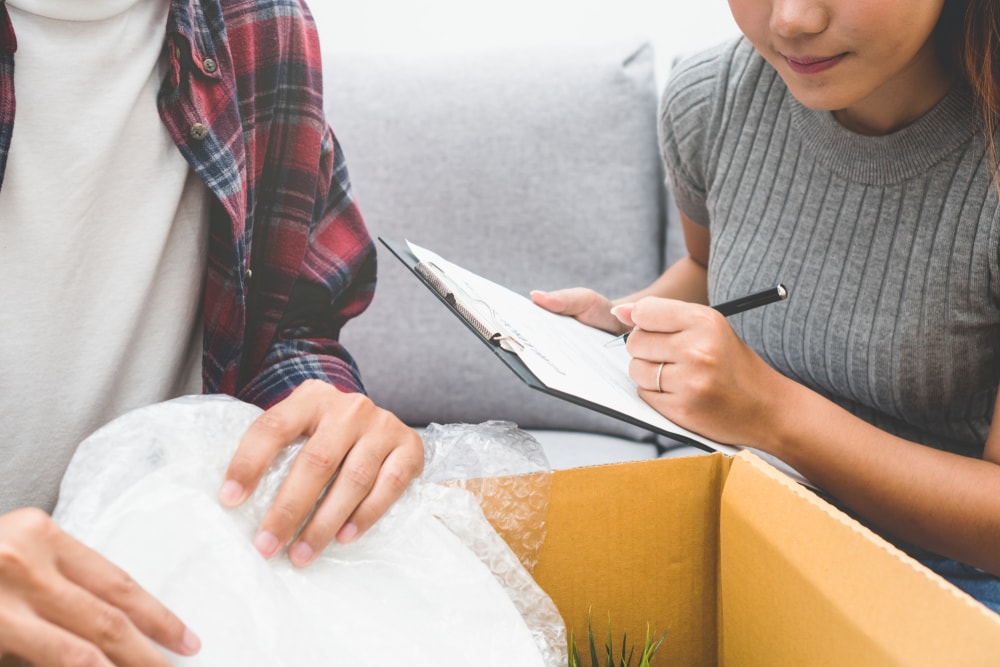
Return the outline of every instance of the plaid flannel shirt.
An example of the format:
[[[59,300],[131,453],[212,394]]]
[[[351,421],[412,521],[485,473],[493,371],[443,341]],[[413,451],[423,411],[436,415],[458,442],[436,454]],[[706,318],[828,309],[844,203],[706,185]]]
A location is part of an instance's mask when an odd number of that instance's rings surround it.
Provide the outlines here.
[[[363,391],[357,366],[338,340],[342,325],[369,305],[375,282],[375,248],[351,195],[345,161],[323,113],[319,40],[311,15],[299,0],[171,0],[164,48],[170,69],[157,97],[161,118],[182,154],[214,195],[210,219],[210,240],[204,296],[203,390],[207,393],[226,393],[267,408],[308,378],[320,378],[345,391]],[[14,71],[16,38],[4,1],[0,0],[0,185],[1,188],[15,117]]]

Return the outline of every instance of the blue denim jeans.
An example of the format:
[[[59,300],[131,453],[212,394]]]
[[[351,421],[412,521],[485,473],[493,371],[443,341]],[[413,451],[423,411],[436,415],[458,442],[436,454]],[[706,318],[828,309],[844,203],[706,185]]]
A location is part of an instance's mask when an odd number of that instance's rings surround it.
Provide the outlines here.
[[[1000,613],[1000,578],[976,568],[954,560],[942,558],[920,559],[924,565],[976,599],[994,611]]]

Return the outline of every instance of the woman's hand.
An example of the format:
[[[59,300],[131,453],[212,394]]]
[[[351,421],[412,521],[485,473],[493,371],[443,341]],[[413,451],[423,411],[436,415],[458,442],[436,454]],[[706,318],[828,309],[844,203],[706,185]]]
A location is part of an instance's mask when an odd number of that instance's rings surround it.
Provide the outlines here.
[[[790,381],[769,366],[736,335],[726,318],[713,308],[680,301],[650,297],[616,307],[613,312],[625,325],[636,327],[628,338],[627,349],[632,357],[628,373],[637,384],[640,397],[662,414],[682,427],[722,443],[756,446],[767,440],[775,419],[780,413],[780,398],[783,386]]]
[[[200,648],[200,641],[179,619],[143,589],[123,571],[65,533],[41,510],[27,508],[0,515],[0,656],[8,652],[40,667],[56,667],[71,665],[169,667],[170,663],[153,642],[182,655],[194,655]]]
[[[611,314],[613,302],[595,291],[587,288],[569,288],[550,292],[538,291],[532,291],[530,295],[533,302],[541,307],[554,313],[572,317],[587,325],[613,333],[619,334],[629,330],[622,322]]]
[[[368,397],[355,393],[345,393],[320,380],[308,380],[252,423],[231,462],[219,495],[222,504],[233,507],[247,500],[279,452],[303,435],[307,438],[253,540],[257,549],[266,559],[275,556],[302,529],[289,549],[289,557],[296,566],[307,566],[334,538],[343,543],[353,541],[371,527],[424,468],[423,444],[419,436],[391,413],[376,406]]]

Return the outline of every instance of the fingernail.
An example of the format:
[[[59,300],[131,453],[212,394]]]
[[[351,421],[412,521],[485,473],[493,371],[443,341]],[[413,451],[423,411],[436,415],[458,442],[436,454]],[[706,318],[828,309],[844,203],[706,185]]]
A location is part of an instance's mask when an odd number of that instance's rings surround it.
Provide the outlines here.
[[[630,307],[634,304],[631,303],[623,303],[625,304],[620,304],[613,306],[610,310],[611,313],[617,316],[617,313],[621,310],[625,308]]]
[[[353,540],[358,533],[358,528],[356,524],[352,523],[347,523],[342,527],[337,536],[338,542],[346,544]]]
[[[634,303],[625,303],[613,306],[610,310],[610,313],[619,320],[625,323],[629,323]]]
[[[232,507],[237,505],[242,501],[244,493],[243,487],[237,482],[233,480],[227,480],[220,489],[220,500],[225,506]]]
[[[181,649],[184,654],[192,655],[198,652],[201,647],[201,640],[196,634],[189,629],[185,629],[181,645]]]
[[[312,560],[314,553],[313,549],[304,541],[298,541],[289,551],[289,557],[293,564],[302,567],[308,565]]]
[[[253,543],[255,547],[266,559],[270,559],[277,553],[279,545],[278,538],[273,534],[267,531],[259,531],[254,538]]]

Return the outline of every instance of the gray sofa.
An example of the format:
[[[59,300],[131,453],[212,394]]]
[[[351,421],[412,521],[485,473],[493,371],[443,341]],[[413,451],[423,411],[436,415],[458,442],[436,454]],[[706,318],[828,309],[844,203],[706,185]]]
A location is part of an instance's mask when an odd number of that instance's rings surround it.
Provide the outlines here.
[[[329,53],[324,59],[327,114],[344,149],[356,196],[373,236],[412,241],[518,292],[584,285],[616,297],[648,284],[681,249],[670,211],[657,144],[657,88],[652,47],[636,42],[524,51],[424,57]],[[379,281],[372,307],[343,331],[343,341],[357,358],[370,396],[411,425],[508,420],[537,435],[555,469],[694,451],[657,438],[645,430],[529,389],[447,310],[379,243]]]

